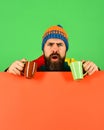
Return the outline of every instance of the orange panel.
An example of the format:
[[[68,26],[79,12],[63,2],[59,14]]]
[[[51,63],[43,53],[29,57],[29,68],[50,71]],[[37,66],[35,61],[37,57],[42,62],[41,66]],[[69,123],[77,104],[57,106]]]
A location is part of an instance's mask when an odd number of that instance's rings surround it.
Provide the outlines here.
[[[78,81],[74,81],[70,72],[38,72],[36,73],[34,78],[32,79],[27,79],[24,77],[20,76],[16,76],[5,72],[1,72],[0,75],[0,130],[104,130],[104,71],[99,71],[90,76],[86,76],[83,80]]]

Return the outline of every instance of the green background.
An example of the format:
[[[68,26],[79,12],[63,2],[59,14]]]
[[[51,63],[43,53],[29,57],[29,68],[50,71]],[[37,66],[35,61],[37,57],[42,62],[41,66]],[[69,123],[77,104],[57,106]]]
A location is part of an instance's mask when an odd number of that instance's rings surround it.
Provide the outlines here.
[[[23,59],[21,58],[25,58],[28,60],[32,60],[38,57],[42,54],[41,46],[42,36],[45,30],[52,25],[56,25],[58,24],[62,25],[67,32],[69,36],[69,43],[70,41],[69,49],[67,55],[67,57],[76,58],[74,59],[80,60],[84,59],[86,60],[90,60],[94,62],[103,70],[104,68],[104,57],[103,59],[104,51],[104,1],[102,0],[51,0],[53,1],[47,0],[12,0],[0,0],[0,71],[2,71],[12,63],[13,61]]]

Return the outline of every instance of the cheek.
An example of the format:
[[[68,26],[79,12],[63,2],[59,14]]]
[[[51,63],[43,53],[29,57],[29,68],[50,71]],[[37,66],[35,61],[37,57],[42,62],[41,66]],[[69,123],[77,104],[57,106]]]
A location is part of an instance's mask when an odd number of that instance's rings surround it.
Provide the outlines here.
[[[67,53],[63,52],[61,54],[62,57],[65,57],[65,54]]]
[[[63,48],[61,49],[60,50],[60,54],[63,58],[66,54],[66,50],[67,49]]]
[[[49,50],[46,46],[44,49],[44,52],[45,56],[49,56],[50,54],[50,48]]]

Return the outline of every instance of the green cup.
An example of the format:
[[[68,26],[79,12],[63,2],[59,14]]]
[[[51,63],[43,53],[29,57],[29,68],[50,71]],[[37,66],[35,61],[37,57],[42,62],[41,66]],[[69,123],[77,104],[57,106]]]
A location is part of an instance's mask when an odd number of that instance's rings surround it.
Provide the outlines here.
[[[83,79],[83,77],[86,75],[84,74],[83,76],[83,73],[82,62],[80,61],[77,61],[70,63],[70,66],[72,74],[74,80],[78,80]]]

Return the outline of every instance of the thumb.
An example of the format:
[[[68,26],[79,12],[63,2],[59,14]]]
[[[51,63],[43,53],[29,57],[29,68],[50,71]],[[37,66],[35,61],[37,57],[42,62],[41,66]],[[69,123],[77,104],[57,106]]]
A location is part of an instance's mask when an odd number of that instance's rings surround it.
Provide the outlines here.
[[[24,58],[20,60],[21,62],[26,63],[28,61]]]
[[[85,60],[81,60],[82,63],[84,64],[86,61]]]

